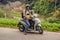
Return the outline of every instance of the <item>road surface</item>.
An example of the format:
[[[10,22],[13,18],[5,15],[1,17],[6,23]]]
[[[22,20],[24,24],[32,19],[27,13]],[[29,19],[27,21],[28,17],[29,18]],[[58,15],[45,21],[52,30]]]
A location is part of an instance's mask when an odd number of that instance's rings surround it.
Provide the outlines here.
[[[18,29],[6,28],[0,27],[0,40],[60,40],[60,33],[52,32],[44,32],[44,34],[42,35],[35,33],[28,33],[27,35],[23,35],[25,34],[21,32],[20,33]]]

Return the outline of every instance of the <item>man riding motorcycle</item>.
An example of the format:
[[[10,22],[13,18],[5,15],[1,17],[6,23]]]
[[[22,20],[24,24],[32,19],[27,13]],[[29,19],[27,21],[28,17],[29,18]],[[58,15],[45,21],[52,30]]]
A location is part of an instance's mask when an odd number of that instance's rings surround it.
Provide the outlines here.
[[[24,29],[23,27],[23,31],[25,32],[25,35],[28,30],[28,27],[29,29],[31,22],[30,24],[31,20],[28,19],[30,12],[30,5],[28,4],[27,3],[26,8],[27,9],[23,10],[22,15],[22,17],[26,24]]]
[[[28,4],[27,3],[26,8],[27,9],[23,10],[22,15],[22,20],[19,20],[18,27],[19,31],[25,32],[24,33],[26,36],[28,29],[32,29],[36,31],[39,31],[39,34],[43,34],[43,30],[40,23],[41,23],[41,22],[38,17],[38,14],[34,13],[34,11],[32,10],[30,10],[30,5]]]

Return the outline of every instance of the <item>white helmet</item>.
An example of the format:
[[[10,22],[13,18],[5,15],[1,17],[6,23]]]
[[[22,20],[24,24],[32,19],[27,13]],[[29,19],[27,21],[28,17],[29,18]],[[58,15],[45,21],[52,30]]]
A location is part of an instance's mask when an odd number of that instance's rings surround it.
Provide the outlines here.
[[[26,4],[26,7],[30,7],[30,5],[28,4]]]

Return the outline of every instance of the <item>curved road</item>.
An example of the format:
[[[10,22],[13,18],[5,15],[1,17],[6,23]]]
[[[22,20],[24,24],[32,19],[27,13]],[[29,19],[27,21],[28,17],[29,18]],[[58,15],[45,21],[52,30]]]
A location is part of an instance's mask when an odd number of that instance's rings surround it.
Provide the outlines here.
[[[52,32],[44,32],[44,34],[42,35],[35,33],[29,33],[26,35],[24,35],[21,31],[20,33],[18,29],[6,28],[0,27],[0,40],[60,40],[60,33]]]

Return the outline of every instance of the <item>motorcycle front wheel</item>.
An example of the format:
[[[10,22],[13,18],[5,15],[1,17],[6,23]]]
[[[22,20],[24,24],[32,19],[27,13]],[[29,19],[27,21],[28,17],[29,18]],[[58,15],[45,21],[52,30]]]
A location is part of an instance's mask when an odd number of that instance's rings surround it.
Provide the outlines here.
[[[43,34],[43,28],[41,26],[37,26],[37,30],[39,31],[39,34]]]

